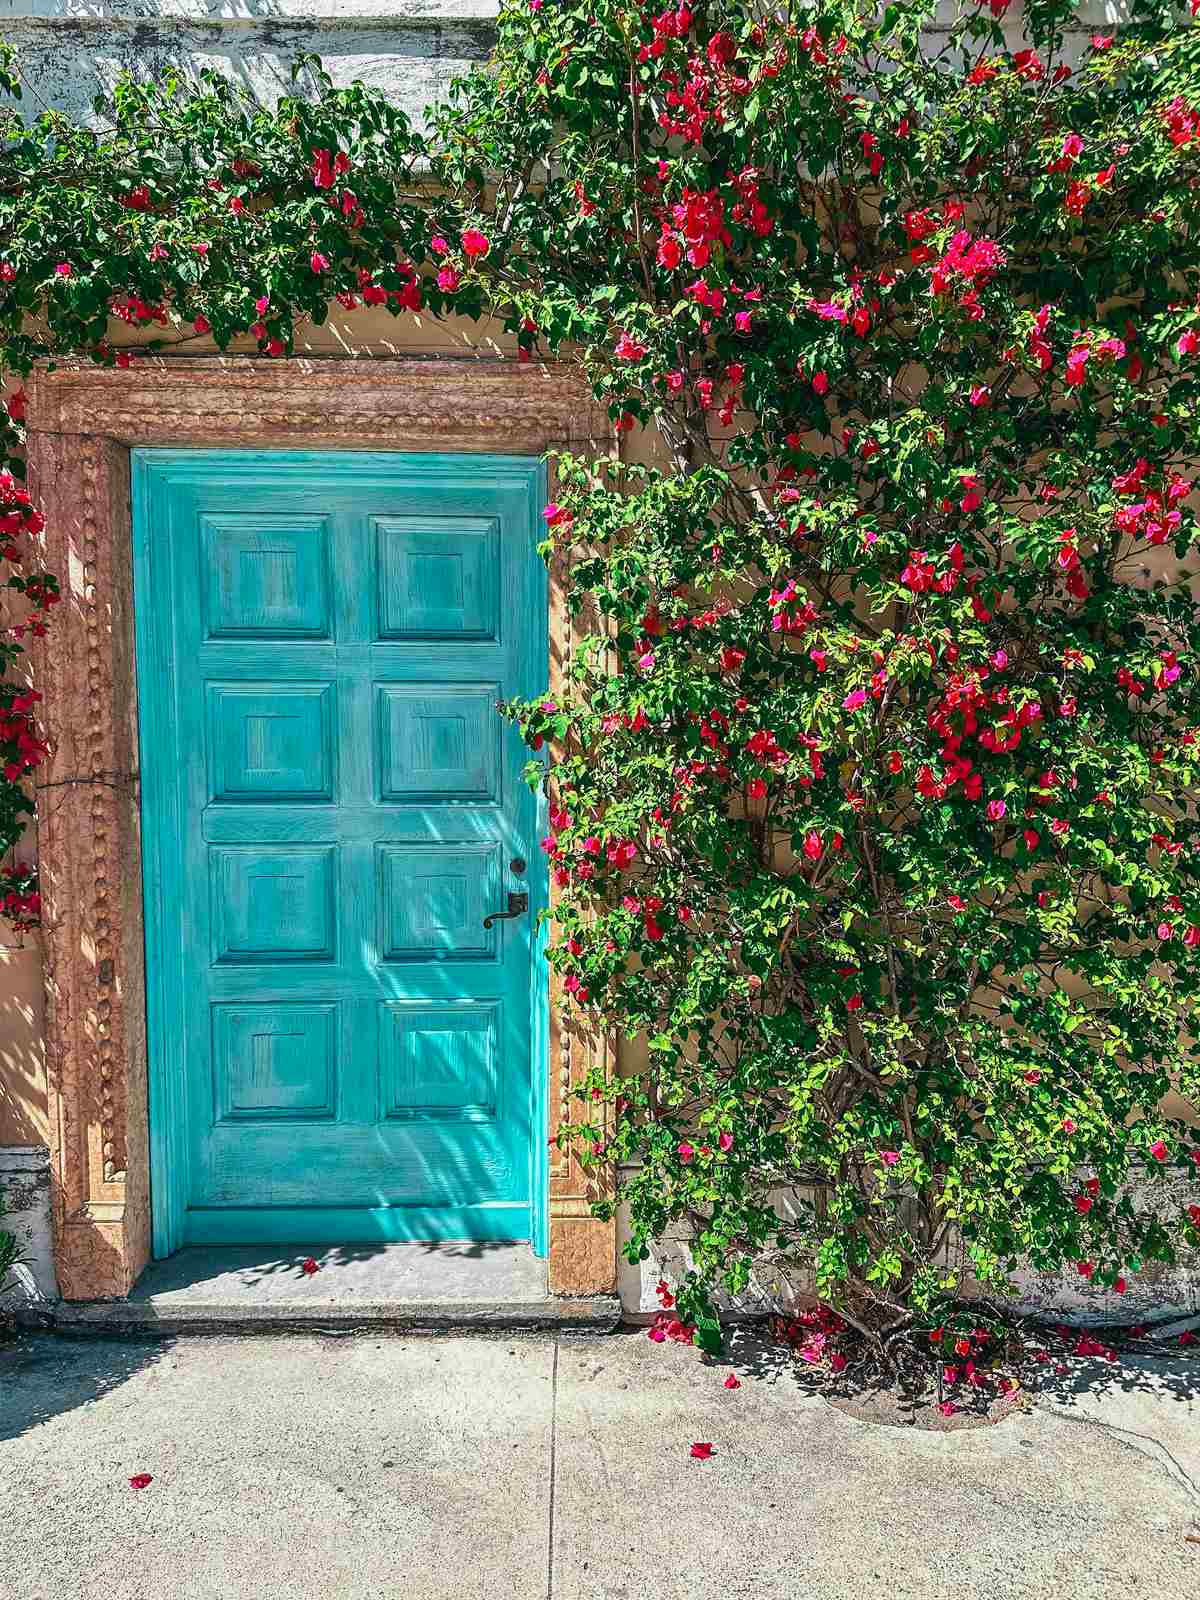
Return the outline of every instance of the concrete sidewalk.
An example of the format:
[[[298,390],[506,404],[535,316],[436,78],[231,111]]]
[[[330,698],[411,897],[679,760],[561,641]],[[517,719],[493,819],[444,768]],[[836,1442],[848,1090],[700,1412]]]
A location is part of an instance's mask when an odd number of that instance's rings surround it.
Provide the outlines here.
[[[602,1337],[193,1337],[167,1342],[27,1336],[0,1351],[0,1595],[6,1600],[275,1600],[443,1600],[666,1600],[703,1595],[765,1600],[853,1600],[885,1592],[889,1600],[1071,1600],[1143,1595],[1159,1600],[1193,1600],[1200,1583],[1200,1457],[1200,1370],[1136,1360],[1063,1379],[1060,1391],[998,1426],[940,1434],[860,1423],[801,1391],[770,1349],[745,1340],[729,1364],[705,1365],[694,1352],[629,1333]],[[691,1459],[692,1441],[712,1441],[712,1460]],[[138,1471],[154,1475],[140,1492],[127,1482]],[[731,1365],[743,1387],[723,1388]]]

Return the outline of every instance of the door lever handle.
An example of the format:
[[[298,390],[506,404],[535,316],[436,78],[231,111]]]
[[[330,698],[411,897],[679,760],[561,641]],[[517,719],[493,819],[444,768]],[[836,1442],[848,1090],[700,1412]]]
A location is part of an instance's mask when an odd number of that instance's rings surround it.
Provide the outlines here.
[[[508,903],[507,911],[493,913],[483,919],[483,927],[488,930],[498,921],[513,919],[527,913],[529,906],[529,894],[525,892],[509,892],[507,897]]]

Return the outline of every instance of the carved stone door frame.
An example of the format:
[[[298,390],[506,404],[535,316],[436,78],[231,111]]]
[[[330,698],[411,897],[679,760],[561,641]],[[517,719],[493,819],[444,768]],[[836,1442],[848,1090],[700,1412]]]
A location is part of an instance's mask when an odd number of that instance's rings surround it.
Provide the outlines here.
[[[35,652],[42,730],[52,752],[39,781],[38,826],[56,1267],[63,1297],[75,1300],[126,1296],[150,1257],[145,988],[128,451],[135,446],[380,449],[540,454],[555,446],[594,456],[613,452],[613,427],[579,376],[567,368],[457,358],[372,361],[190,357],[142,360],[125,372],[72,363],[35,371],[28,384],[28,450],[33,493],[46,514],[46,562],[62,583],[63,600]],[[596,1180],[550,1147],[550,1286],[564,1296],[611,1293],[617,1277],[615,1227],[590,1215]],[[610,1043],[568,1021],[558,983],[551,981],[548,1074],[549,1137],[569,1115],[569,1091]],[[573,646],[560,572],[550,572],[550,690],[560,683]]]

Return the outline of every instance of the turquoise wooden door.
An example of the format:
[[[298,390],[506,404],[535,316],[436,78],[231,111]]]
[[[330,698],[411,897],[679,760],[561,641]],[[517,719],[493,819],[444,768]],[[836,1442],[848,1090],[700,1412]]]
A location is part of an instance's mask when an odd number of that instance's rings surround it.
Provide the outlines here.
[[[544,1046],[541,986],[535,980],[535,915],[545,893],[536,800],[522,780],[523,745],[495,711],[498,700],[540,692],[547,678],[546,576],[535,551],[544,486],[539,463],[523,458],[330,453],[149,450],[134,452],[133,479],[155,1254],[196,1243],[323,1243],[391,1239],[530,1239],[543,1246],[543,1151],[533,1055]],[[532,896],[528,912],[488,924],[514,894]]]

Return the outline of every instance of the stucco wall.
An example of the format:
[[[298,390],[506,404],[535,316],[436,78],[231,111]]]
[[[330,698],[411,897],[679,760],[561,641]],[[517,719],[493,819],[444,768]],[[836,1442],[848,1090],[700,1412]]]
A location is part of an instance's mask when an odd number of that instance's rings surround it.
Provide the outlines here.
[[[54,1270],[50,1216],[50,1156],[43,1145],[17,1148],[0,1149],[0,1198],[4,1203],[0,1215],[0,1229],[15,1236],[20,1254],[18,1263],[7,1276],[0,1275],[0,1308],[9,1305],[27,1305],[56,1300],[58,1294]]]
[[[497,0],[0,0],[0,33],[18,48],[27,88],[26,109],[32,114],[49,105],[90,121],[95,95],[108,90],[123,67],[140,77],[156,76],[170,65],[190,72],[208,66],[239,80],[267,101],[291,91],[290,64],[300,53],[317,53],[338,85],[358,79],[383,90],[419,123],[425,108],[440,98],[451,79],[490,52]],[[1076,55],[1088,33],[1119,19],[1127,8],[1108,0],[1093,0],[1081,7],[1074,26]],[[1013,44],[1019,38],[1019,7],[1004,20]],[[952,7],[943,0],[941,15],[948,15]]]
[[[91,121],[93,97],[109,89],[123,67],[147,79],[173,66],[190,72],[208,66],[237,79],[266,101],[291,91],[290,64],[301,53],[317,53],[338,85],[358,79],[385,92],[419,122],[425,107],[441,98],[451,79],[490,51],[496,7],[492,0],[0,0],[0,34],[17,47],[27,88],[27,110],[34,112],[47,105]]]

